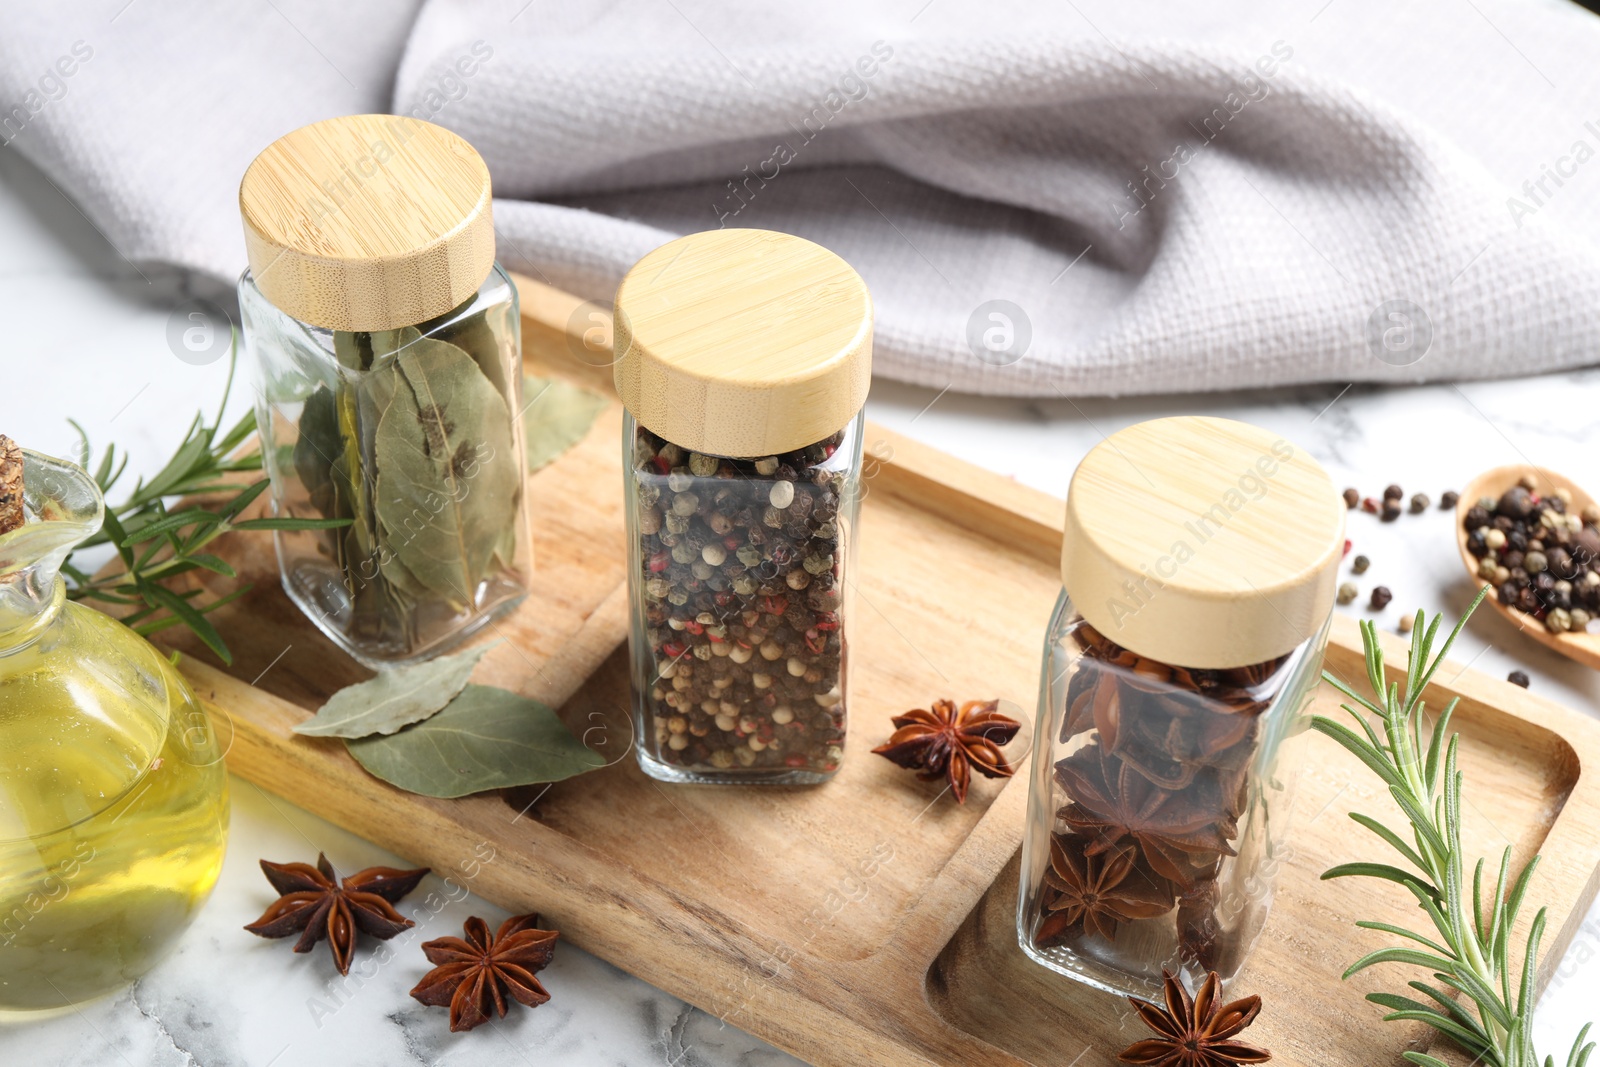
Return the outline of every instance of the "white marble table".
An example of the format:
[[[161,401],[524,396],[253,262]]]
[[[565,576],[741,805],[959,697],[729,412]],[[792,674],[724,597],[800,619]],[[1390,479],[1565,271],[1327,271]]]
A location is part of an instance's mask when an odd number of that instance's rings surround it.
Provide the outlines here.
[[[324,850],[347,870],[398,859],[241,780],[234,779],[231,848],[216,894],[172,957],[129,991],[75,1010],[0,1028],[0,1064],[111,1067],[428,1064],[467,1067],[492,1064],[776,1065],[792,1058],[568,945],[544,977],[556,995],[551,1003],[463,1036],[448,1034],[443,1011],[422,1008],[405,994],[421,973],[416,952],[361,954],[349,979],[341,980],[322,953],[309,959],[241,932],[273,896],[254,863],[259,856],[298,860]],[[1220,414],[1265,424],[1312,451],[1341,482],[1375,494],[1391,481],[1436,498],[1483,468],[1528,459],[1596,485],[1600,476],[1600,376],[1600,370],[1544,378],[1390,389],[1315,386],[1297,390],[1112,400],[1012,400],[975,398],[878,382],[868,407],[872,419],[1052,493],[1063,495],[1076,460],[1106,433],[1143,418],[1189,412]],[[225,363],[197,367],[175,359],[166,342],[168,314],[184,293],[180,278],[131,269],[77,211],[13,153],[0,152],[0,320],[8,324],[1,352],[0,430],[45,451],[67,454],[76,442],[63,417],[72,413],[102,442],[112,436],[132,451],[134,473],[149,473],[167,454],[196,408],[215,403]],[[1356,549],[1374,560],[1363,585],[1388,584],[1396,598],[1380,619],[1390,627],[1404,610],[1459,611],[1471,594],[1455,560],[1450,519],[1436,510],[1387,525],[1360,514],[1351,520]],[[1594,712],[1600,677],[1518,636],[1486,611],[1465,634],[1458,659],[1497,677],[1523,666],[1539,694]],[[1594,910],[1538,1010],[1540,1048],[1563,1051],[1585,1018],[1600,1015],[1590,994],[1600,983],[1600,909]],[[468,895],[418,927],[412,942],[451,933],[474,912],[497,922],[504,913]],[[1116,1050],[1098,1050],[1082,1067],[1112,1064]]]

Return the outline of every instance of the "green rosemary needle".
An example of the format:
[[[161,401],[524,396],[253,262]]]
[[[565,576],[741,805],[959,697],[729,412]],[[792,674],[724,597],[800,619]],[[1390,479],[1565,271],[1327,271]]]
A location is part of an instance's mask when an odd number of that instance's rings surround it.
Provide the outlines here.
[[[1323,879],[1356,876],[1379,878],[1405,886],[1431,921],[1436,938],[1386,923],[1363,921],[1356,925],[1401,937],[1415,945],[1384,948],[1360,958],[1344,974],[1345,979],[1375,964],[1397,962],[1426,968],[1439,985],[1413,979],[1408,986],[1430,1002],[1392,993],[1369,993],[1366,999],[1390,1010],[1384,1019],[1420,1021],[1443,1033],[1488,1067],[1556,1067],[1553,1056],[1539,1061],[1531,1036],[1538,954],[1547,915],[1542,907],[1533,920],[1519,971],[1511,961],[1511,933],[1539,858],[1535,857],[1512,878],[1510,847],[1503,852],[1492,892],[1485,893],[1485,860],[1477,859],[1470,889],[1465,885],[1461,824],[1463,774],[1458,768],[1458,737],[1447,730],[1457,702],[1452,698],[1429,727],[1421,698],[1456,637],[1484,597],[1485,589],[1462,616],[1435,657],[1431,651],[1442,617],[1428,624],[1420,610],[1415,620],[1404,687],[1385,683],[1384,659],[1373,622],[1361,624],[1371,698],[1359,694],[1328,672],[1323,678],[1360,707],[1341,705],[1355,720],[1362,733],[1325,717],[1315,716],[1312,727],[1342,744],[1386,784],[1409,824],[1411,840],[1369,816],[1351,812],[1350,817],[1400,853],[1408,868],[1379,863],[1347,863],[1324,872]],[[1566,1059],[1566,1067],[1585,1067],[1595,1047],[1584,1026]],[[1405,1060],[1430,1067],[1447,1067],[1443,1059],[1407,1050]]]
[[[237,576],[231,564],[204,549],[217,538],[233,530],[301,530],[346,526],[350,521],[277,517],[242,520],[238,518],[269,485],[265,478],[242,484],[237,475],[262,469],[260,451],[236,454],[258,428],[253,410],[222,433],[222,418],[233,383],[238,335],[230,351],[229,372],[215,418],[209,423],[198,413],[172,457],[152,479],[139,480],[125,500],[113,506],[108,497],[126,468],[128,456],[109,444],[90,474],[108,500],[102,529],[79,546],[62,566],[71,599],[112,605],[123,622],[145,637],[178,624],[188,628],[225,663],[232,664],[231,651],[206,615],[245,594],[251,587],[245,585],[206,601],[203,588],[177,592],[164,583],[186,573],[203,569],[232,579]],[[121,558],[122,567],[93,576],[74,564],[78,552],[109,542]],[[219,496],[213,510],[191,505],[169,512],[168,502],[201,495]],[[76,421],[68,420],[80,436],[79,459],[87,469],[93,454],[87,434]]]

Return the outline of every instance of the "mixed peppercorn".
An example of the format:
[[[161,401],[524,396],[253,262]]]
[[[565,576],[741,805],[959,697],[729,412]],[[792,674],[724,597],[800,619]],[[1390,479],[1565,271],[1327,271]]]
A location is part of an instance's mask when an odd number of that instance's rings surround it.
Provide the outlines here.
[[[731,459],[690,452],[639,427],[634,453],[644,635],[650,661],[641,695],[655,734],[641,739],[648,753],[668,764],[713,772],[740,769],[832,773],[842,757],[845,731],[843,680],[847,653],[841,628],[843,535],[838,518],[847,475],[832,458],[843,442],[843,432],[792,453],[751,459]]]
[[[1539,619],[1552,633],[1583,632],[1600,611],[1600,509],[1590,504],[1581,514],[1570,512],[1571,494],[1559,488],[1545,497],[1537,494],[1532,477],[1527,477],[1496,499],[1489,496],[1477,502],[1464,516],[1467,551],[1478,560],[1478,576],[1494,586],[1500,602]]]

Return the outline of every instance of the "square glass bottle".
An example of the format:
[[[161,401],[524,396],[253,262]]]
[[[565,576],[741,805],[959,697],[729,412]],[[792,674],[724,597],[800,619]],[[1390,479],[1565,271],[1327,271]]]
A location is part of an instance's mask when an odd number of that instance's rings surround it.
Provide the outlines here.
[[[320,122],[289,134],[262,152],[244,176],[240,197],[251,266],[239,283],[244,335],[256,369],[258,418],[276,515],[350,520],[344,528],[275,533],[286,593],[329,637],[369,667],[415,661],[447,649],[525,597],[532,556],[522,501],[526,467],[520,418],[522,377],[516,288],[495,261],[488,171],[478,154],[455,134],[424,122],[397,116],[354,116]]]
[[[642,768],[657,779],[685,782],[803,784],[823,782],[836,773],[843,755],[848,698],[849,580],[857,533],[863,406],[870,382],[871,302],[861,278],[835,254],[797,237],[757,230],[722,230],[683,237],[653,252],[631,270],[615,297],[616,381],[625,406],[624,455],[631,607],[630,647],[637,755]]]
[[[1019,942],[1028,956],[1055,970],[1105,990],[1157,1000],[1164,969],[1199,982],[1211,970],[1227,981],[1237,974],[1266,922],[1297,770],[1294,741],[1306,728],[1304,709],[1318,682],[1343,544],[1345,510],[1325,472],[1303,452],[1267,431],[1229,420],[1189,417],[1139,423],[1108,438],[1084,457],[1069,488],[1062,564],[1063,590],[1047,633],[1017,921]]]

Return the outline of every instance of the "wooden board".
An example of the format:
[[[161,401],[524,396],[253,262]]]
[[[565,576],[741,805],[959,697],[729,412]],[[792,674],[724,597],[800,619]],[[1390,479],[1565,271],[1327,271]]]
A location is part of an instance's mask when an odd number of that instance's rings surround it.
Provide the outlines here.
[[[538,592],[495,632],[508,640],[486,660],[483,678],[564,703],[562,715],[614,765],[549,789],[444,801],[406,795],[365,774],[336,742],[290,734],[328,692],[362,674],[298,617],[271,580],[217,622],[240,655],[230,672],[188,655],[182,665],[232,735],[231,770],[418,863],[460,872],[486,841],[496,856],[469,881],[473,891],[511,910],[541,910],[573,943],[815,1064],[1108,1065],[1140,1032],[1124,1003],[1031,964],[1017,948],[1012,917],[1028,780],[977,781],[965,807],[867,751],[888,735],[888,716],[936,698],[1002,697],[1033,717],[1043,632],[1057,591],[1061,503],[875,426],[868,429],[849,748],[841,773],[827,786],[805,789],[666,786],[644,777],[631,758],[621,602],[621,493],[615,408],[581,446],[532,479]],[[1319,734],[1300,737],[1306,761],[1273,916],[1236,989],[1264,993],[1267,1008],[1249,1035],[1285,1065],[1399,1065],[1401,1050],[1429,1048],[1434,1036],[1421,1026],[1382,1024],[1365,991],[1400,988],[1411,974],[1381,967],[1341,984],[1342,968],[1388,938],[1352,926],[1360,917],[1416,925],[1421,915],[1400,888],[1317,880],[1332,863],[1380,858],[1377,845],[1344,816],[1348,809],[1399,819],[1370,773]],[[1462,698],[1458,716],[1474,850],[1546,856],[1529,898],[1550,905],[1546,977],[1595,896],[1600,785],[1582,769],[1600,763],[1600,725],[1507,683],[1445,669],[1432,699]],[[578,301],[525,281],[525,335],[531,367],[603,385],[606,368],[564,338]],[[1363,676],[1355,623],[1338,618],[1327,667],[1352,681]],[[243,571],[271,570],[270,545],[241,539],[223,550]],[[1388,638],[1386,651],[1403,666],[1402,642]],[[1337,706],[1325,685],[1315,710]]]

